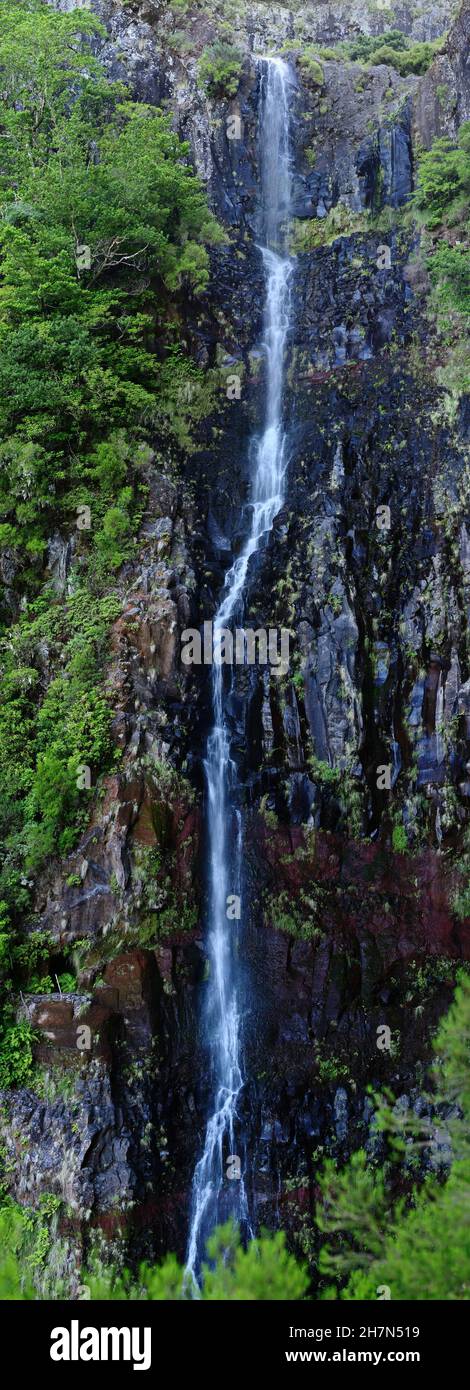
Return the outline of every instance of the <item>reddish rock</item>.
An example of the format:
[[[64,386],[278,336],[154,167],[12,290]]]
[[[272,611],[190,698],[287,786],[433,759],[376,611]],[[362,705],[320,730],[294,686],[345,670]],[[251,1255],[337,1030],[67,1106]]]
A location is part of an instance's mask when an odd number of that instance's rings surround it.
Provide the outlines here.
[[[26,1005],[28,1018],[39,1037],[34,1050],[37,1061],[53,1063],[82,1064],[98,1057],[107,1062],[111,1060],[112,1032],[111,1028],[112,1010],[103,1001],[95,999],[85,1008],[83,997],[42,995],[29,998]]]
[[[275,896],[284,892],[295,895],[314,886],[322,890],[321,909],[321,926],[324,933],[339,940],[346,934],[361,940],[365,933],[375,938],[386,969],[395,959],[427,954],[442,955],[457,959],[470,959],[470,935],[464,924],[456,920],[451,908],[451,896],[456,884],[443,857],[429,847],[417,855],[395,854],[381,844],[348,841],[327,832],[317,832],[310,846],[301,827],[278,827],[274,831],[258,821],[256,834],[260,841],[260,853],[268,867],[269,893]]]
[[[107,966],[104,974],[105,984],[117,992],[117,1008],[120,1013],[126,1013],[152,1003],[157,983],[155,959],[152,951],[138,949],[116,956]]]

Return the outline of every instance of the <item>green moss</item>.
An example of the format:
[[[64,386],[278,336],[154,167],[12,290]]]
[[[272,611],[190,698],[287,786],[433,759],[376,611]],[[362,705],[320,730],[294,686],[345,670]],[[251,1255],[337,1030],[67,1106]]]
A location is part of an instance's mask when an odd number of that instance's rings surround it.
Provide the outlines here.
[[[351,1080],[349,1066],[334,1056],[329,1056],[318,1060],[316,1068],[319,1079],[321,1083],[337,1083]]]
[[[267,793],[261,798],[259,810],[266,826],[272,830],[276,830],[279,824],[277,816],[274,811],[270,810],[267,805]]]
[[[317,884],[310,884],[308,891],[302,889],[295,895],[287,891],[283,891],[276,897],[270,898],[266,904],[265,915],[267,920],[274,929],[282,932],[293,938],[314,943],[320,941],[322,933],[319,918],[324,896],[323,890]]]
[[[402,824],[393,825],[392,836],[392,848],[395,853],[406,853],[408,849],[408,842],[405,828]]]
[[[295,254],[311,251],[318,247],[330,245],[341,236],[350,236],[368,229],[370,225],[370,217],[368,213],[355,213],[341,202],[331,209],[326,217],[308,220],[294,220],[292,228],[292,249]]]
[[[446,105],[449,95],[449,90],[446,84],[437,84],[435,91],[438,100],[441,105]]]
[[[340,615],[342,611],[342,601],[339,595],[334,593],[330,593],[327,598],[327,604],[332,611],[335,617]]]

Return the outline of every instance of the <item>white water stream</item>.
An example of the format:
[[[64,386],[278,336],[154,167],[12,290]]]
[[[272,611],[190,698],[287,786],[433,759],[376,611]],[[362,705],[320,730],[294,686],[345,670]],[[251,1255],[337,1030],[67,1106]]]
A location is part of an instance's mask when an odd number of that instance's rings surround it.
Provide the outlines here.
[[[210,971],[206,1023],[214,1081],[214,1099],[205,1134],[204,1147],[193,1177],[191,1220],[187,1260],[187,1273],[195,1279],[208,1235],[227,1212],[227,1203],[220,1200],[230,1186],[230,1211],[245,1227],[249,1226],[247,1196],[243,1177],[227,1179],[227,1158],[237,1154],[237,1104],[244,1082],[241,1048],[241,1017],[234,946],[238,924],[227,917],[228,897],[241,894],[242,838],[240,812],[234,809],[232,794],[236,787],[237,769],[232,759],[226,718],[222,664],[213,663],[212,670],[213,727],[208,740],[205,764],[208,812],[208,906]],[[282,419],[285,344],[290,324],[289,284],[293,265],[284,247],[290,204],[289,134],[289,90],[291,82],[288,66],[279,58],[260,59],[261,79],[259,143],[263,217],[263,258],[266,280],[264,327],[264,349],[266,365],[266,402],[264,428],[253,449],[254,464],[250,496],[250,526],[244,546],[226,575],[220,605],[213,623],[214,650],[220,639],[220,630],[230,624],[245,592],[250,559],[261,547],[282,505],[286,462],[286,440]]]

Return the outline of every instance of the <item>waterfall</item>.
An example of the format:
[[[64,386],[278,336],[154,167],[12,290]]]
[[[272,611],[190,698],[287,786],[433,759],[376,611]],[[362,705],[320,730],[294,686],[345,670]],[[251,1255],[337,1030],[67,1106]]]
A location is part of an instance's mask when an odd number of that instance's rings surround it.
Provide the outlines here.
[[[187,1263],[188,1276],[195,1281],[207,1237],[217,1222],[232,1214],[249,1233],[248,1203],[237,1134],[237,1105],[244,1083],[241,1049],[241,1014],[235,948],[241,921],[228,919],[227,900],[242,894],[242,820],[237,804],[237,770],[231,754],[222,665],[214,659],[212,670],[213,727],[208,740],[205,767],[207,794],[208,863],[208,946],[210,962],[206,1024],[214,1084],[214,1098],[205,1133],[204,1148],[194,1172]],[[227,626],[241,606],[245,592],[250,559],[262,546],[282,505],[286,457],[286,441],[282,418],[282,403],[285,347],[289,326],[291,261],[286,249],[286,228],[290,204],[289,125],[289,68],[280,58],[259,59],[261,69],[259,142],[263,221],[262,250],[266,285],[264,321],[264,349],[266,364],[266,396],[264,426],[261,436],[251,442],[249,456],[253,458],[249,527],[243,549],[228,571],[213,626],[213,653],[218,651],[221,629]],[[229,1157],[240,1163],[240,1175],[231,1179],[226,1174]]]

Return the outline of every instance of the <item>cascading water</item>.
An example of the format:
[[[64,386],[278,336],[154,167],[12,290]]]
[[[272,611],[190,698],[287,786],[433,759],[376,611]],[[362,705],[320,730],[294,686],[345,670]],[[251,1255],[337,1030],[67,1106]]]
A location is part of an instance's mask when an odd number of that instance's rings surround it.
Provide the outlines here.
[[[231,757],[222,666],[217,660],[222,632],[240,609],[245,591],[250,558],[260,549],[283,502],[283,490],[286,461],[286,441],[282,420],[282,402],[285,346],[289,325],[289,286],[292,264],[285,250],[286,227],[290,204],[289,134],[289,89],[291,81],[288,66],[279,58],[261,59],[260,154],[263,217],[263,257],[266,279],[264,338],[267,383],[264,431],[250,449],[254,462],[250,502],[251,517],[249,531],[241,552],[226,575],[221,601],[213,626],[213,661],[212,674],[213,728],[208,741],[205,765],[207,792],[210,972],[206,1024],[214,1078],[214,1104],[206,1129],[203,1153],[195,1168],[187,1262],[188,1275],[195,1280],[207,1237],[218,1221],[230,1213],[249,1231],[248,1206],[243,1174],[228,1182],[226,1168],[228,1156],[238,1154],[236,1136],[237,1104],[244,1082],[241,1053],[241,1014],[234,943],[236,923],[227,917],[228,898],[240,894],[242,885],[242,835],[241,814],[237,807],[237,770]]]

